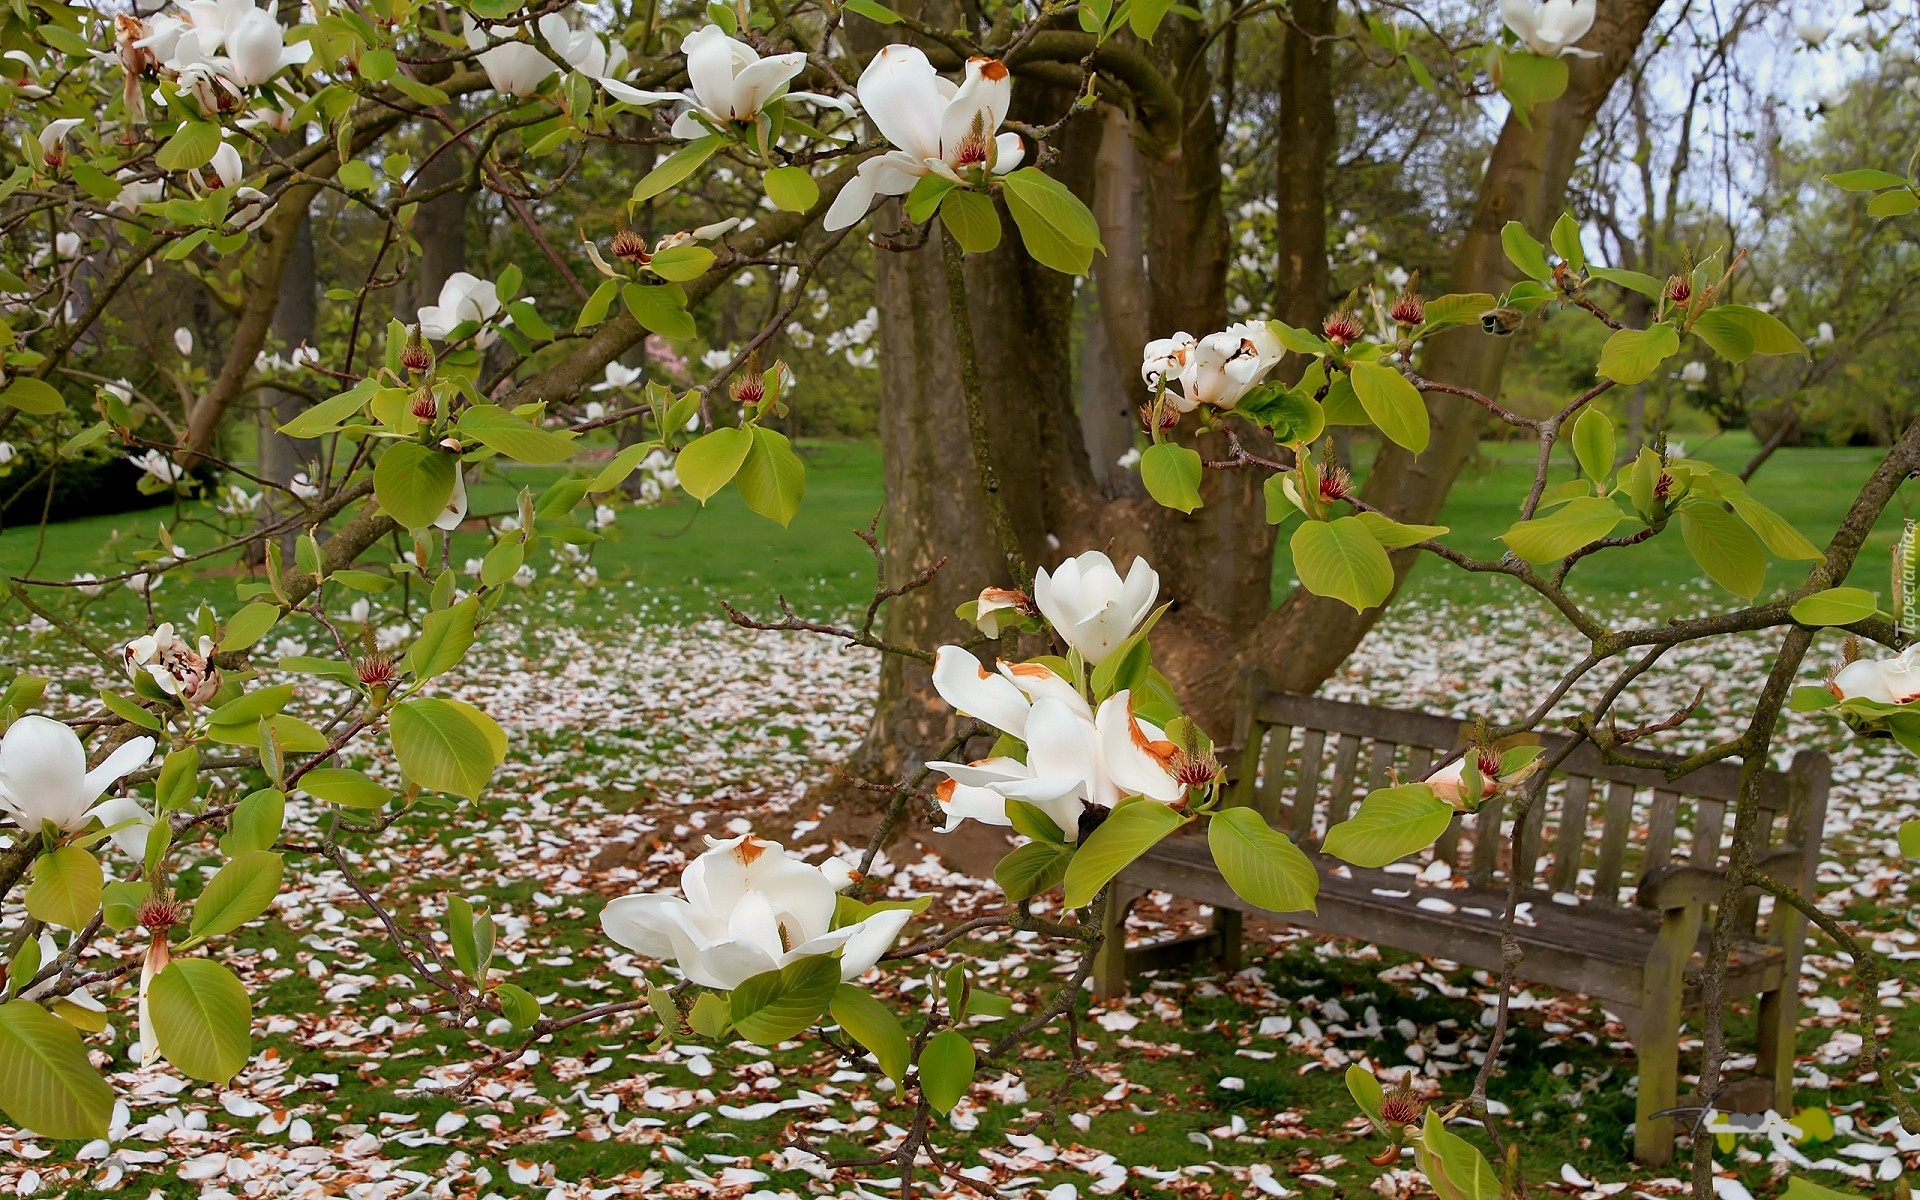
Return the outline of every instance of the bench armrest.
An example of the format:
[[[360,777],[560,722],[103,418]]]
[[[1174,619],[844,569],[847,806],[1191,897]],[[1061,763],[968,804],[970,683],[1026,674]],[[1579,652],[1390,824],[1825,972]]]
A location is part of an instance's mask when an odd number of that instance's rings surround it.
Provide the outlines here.
[[[1676,863],[1656,868],[1643,876],[1637,891],[1636,901],[1639,907],[1661,911],[1710,904],[1718,900],[1725,881],[1725,869]],[[1755,865],[1764,870],[1777,861],[1798,859],[1802,853],[1801,847],[1790,846],[1772,846],[1755,857]]]

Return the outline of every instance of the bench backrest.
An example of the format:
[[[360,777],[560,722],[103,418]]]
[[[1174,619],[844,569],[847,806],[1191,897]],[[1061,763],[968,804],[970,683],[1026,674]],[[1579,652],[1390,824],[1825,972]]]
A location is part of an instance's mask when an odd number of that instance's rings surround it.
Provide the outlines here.
[[[1590,742],[1571,753],[1527,815],[1517,862],[1511,861],[1512,801],[1493,797],[1474,815],[1457,815],[1433,848],[1407,860],[1424,866],[1442,860],[1474,886],[1504,886],[1516,870],[1524,890],[1586,906],[1628,907],[1645,872],[1672,863],[1715,868],[1726,865],[1741,769],[1737,762],[1719,761],[1672,780],[1662,771],[1607,764]],[[1368,791],[1398,782],[1414,782],[1467,738],[1465,723],[1433,714],[1368,706],[1264,688],[1255,679],[1247,694],[1239,742],[1242,749],[1233,802],[1247,804],[1303,845],[1316,846],[1329,826],[1350,816]],[[1759,795],[1762,824],[1755,857],[1773,854],[1768,870],[1802,889],[1812,886],[1825,810],[1829,764],[1824,753],[1801,751],[1786,772],[1768,768]],[[1758,895],[1750,893],[1739,916],[1742,935],[1758,935]],[[1550,747],[1564,744],[1565,735],[1547,734],[1540,740]]]

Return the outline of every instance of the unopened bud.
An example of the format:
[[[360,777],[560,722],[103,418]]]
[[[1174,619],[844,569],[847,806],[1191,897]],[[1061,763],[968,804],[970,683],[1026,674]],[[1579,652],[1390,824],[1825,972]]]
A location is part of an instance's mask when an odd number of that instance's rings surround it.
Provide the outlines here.
[[[1654,492],[1656,499],[1664,502],[1669,498],[1675,486],[1675,482],[1671,474],[1663,470],[1655,483]]]
[[[1365,327],[1358,312],[1344,311],[1329,315],[1323,322],[1323,331],[1326,337],[1338,347],[1345,348],[1360,340],[1365,335]]]
[[[1515,308],[1503,306],[1482,313],[1480,319],[1484,333],[1501,336],[1511,335],[1518,330],[1524,320],[1524,313]]]
[[[1180,417],[1179,411],[1168,404],[1159,411],[1157,419],[1158,427],[1163,430],[1173,428],[1178,424]],[[1144,428],[1151,434],[1155,430],[1156,420],[1155,406],[1151,404],[1141,405],[1138,411]]]
[[[615,257],[638,266],[643,266],[650,262],[651,258],[645,239],[630,229],[621,229],[613,238],[610,247]]]

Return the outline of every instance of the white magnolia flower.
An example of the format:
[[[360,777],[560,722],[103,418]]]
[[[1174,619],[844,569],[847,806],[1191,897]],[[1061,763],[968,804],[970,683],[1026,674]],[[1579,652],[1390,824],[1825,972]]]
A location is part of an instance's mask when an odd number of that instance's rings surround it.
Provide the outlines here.
[[[81,118],[65,118],[51,121],[39,132],[38,139],[44,164],[51,168],[57,168],[65,161],[67,154],[65,140],[68,132],[84,123]]]
[[[86,753],[77,735],[67,725],[36,714],[19,717],[0,740],[0,804],[26,832],[37,833],[45,821],[68,833],[87,825],[103,792],[124,775],[144,765],[154,752],[155,739],[145,736],[132,738],[118,746],[98,767],[87,770]]]
[[[64,260],[78,259],[82,250],[82,239],[79,233],[72,231],[63,231],[56,234],[55,241],[55,253],[57,258]]]
[[[10,442],[0,440],[0,467],[9,464],[13,461],[17,454],[15,446]]]
[[[974,623],[989,638],[999,638],[1004,624],[1016,623],[1022,615],[1033,612],[1033,601],[1024,593],[1015,589],[989,587],[982,590],[976,600]]]
[[[1115,464],[1120,470],[1130,471],[1138,467],[1143,457],[1143,452],[1139,446],[1132,446],[1117,459]]]
[[[509,40],[482,51],[477,57],[495,91],[518,98],[534,95],[544,81],[561,69],[532,43]],[[469,44],[477,46],[486,45],[486,39],[476,28],[468,33]],[[511,37],[514,31],[509,27],[495,27],[494,31],[497,36]]]
[[[433,522],[433,527],[448,531],[456,530],[466,517],[468,509],[467,491],[464,482],[464,466],[456,462],[456,477],[452,493],[444,510]]]
[[[75,590],[88,597],[96,597],[101,594],[102,586],[96,582],[97,576],[90,572],[80,572],[73,575],[73,581],[78,585]]]
[[[933,678],[937,692],[954,708],[1027,743],[1026,762],[1001,756],[968,763],[934,761],[927,765],[949,777],[935,791],[946,818],[942,833],[968,818],[996,825],[1010,825],[1004,802],[1013,797],[1041,807],[1070,840],[1078,840],[1080,814],[1090,803],[1110,807],[1126,795],[1142,795],[1169,804],[1185,798],[1187,788],[1172,770],[1181,753],[1159,728],[1133,716],[1130,692],[1120,691],[1102,703],[1096,715],[1071,683],[1040,664],[998,664],[998,675],[987,671],[963,648],[949,645],[938,650]]]
[[[1536,5],[1532,0],[1502,0],[1501,11],[1506,26],[1514,32],[1530,52],[1550,58],[1570,54],[1586,57],[1598,57],[1594,52],[1575,49],[1575,45],[1591,28],[1597,12],[1597,0],[1544,0]]]
[[[626,47],[615,42],[610,52],[606,42],[589,29],[573,29],[560,13],[549,13],[542,16],[537,23],[538,30],[552,48],[568,65],[586,75],[597,79],[621,73],[626,63]]]
[[[121,169],[114,178],[123,181],[120,192],[108,206],[110,210],[131,213],[143,205],[159,202],[165,195],[165,180],[142,181],[135,178],[135,173],[128,169]]]
[[[1265,322],[1241,322],[1197,340],[1185,332],[1149,342],[1143,352],[1142,379],[1150,389],[1166,388],[1169,401],[1181,412],[1190,412],[1202,404],[1230,410],[1249,390],[1261,383],[1285,353],[1273,330]],[[1180,385],[1177,392],[1171,387],[1176,381]]]
[[[318,497],[321,493],[320,487],[314,484],[308,475],[304,472],[299,472],[294,475],[288,486],[289,490],[298,498],[304,501],[309,501]]]
[[[591,390],[598,392],[625,388],[643,382],[645,373],[644,368],[628,366],[617,361],[611,361],[606,364],[604,382],[593,385]],[[589,413],[589,419],[597,419],[596,415]]]
[[[1024,156],[1024,145],[1016,132],[997,133],[1010,104],[1011,78],[1006,66],[998,60],[979,56],[969,59],[960,85],[940,77],[921,50],[898,44],[885,47],[863,72],[857,90],[868,117],[895,148],[860,164],[857,176],[843,187],[825,218],[825,228],[832,230],[849,226],[864,217],[874,197],[907,195],[921,178],[933,172],[961,181],[976,171],[1000,176],[1018,167]]]
[[[1841,700],[1862,699],[1891,704],[1906,704],[1920,699],[1920,647],[1910,647],[1897,656],[1879,660],[1859,659],[1841,668],[1830,680],[1829,689]]]
[[[1477,801],[1470,802],[1464,799],[1465,757],[1435,772],[1424,781],[1433,791],[1438,798],[1458,809],[1477,807]],[[1491,796],[1497,788],[1496,780],[1482,770],[1481,800]]]
[[[418,309],[417,320],[421,333],[430,339],[445,340],[463,322],[484,322],[498,314],[501,308],[495,284],[461,270],[449,276],[442,286],[437,304]],[[476,343],[483,348],[496,339],[496,331],[488,329],[479,334]]]
[[[1814,19],[1794,21],[1793,27],[1796,34],[1806,45],[1813,47],[1822,44],[1832,32],[1832,24]]]
[[[1044,567],[1035,576],[1034,603],[1066,643],[1078,651],[1089,666],[1097,665],[1129,637],[1151,611],[1158,593],[1159,577],[1144,558],[1136,558],[1123,581],[1105,553],[1092,550],[1065,561],[1050,574]]]
[[[796,51],[763,58],[750,46],[731,37],[718,25],[708,25],[686,36],[680,47],[686,59],[690,88],[687,92],[642,91],[612,78],[600,80],[610,96],[625,102],[640,105],[686,100],[689,106],[674,122],[670,135],[688,141],[736,124],[756,121],[763,110],[775,103],[795,99],[832,107],[851,115],[853,110],[848,100],[809,92],[790,92],[787,85],[806,68],[806,53]]]
[[[912,914],[905,908],[882,909],[856,922],[833,929],[840,871],[831,879],[822,869],[789,856],[780,844],[746,836],[723,840],[708,838],[710,848],[687,866],[681,878],[684,897],[667,894],[635,894],[614,899],[601,912],[602,927],[614,941],[642,955],[675,963],[690,981],[706,987],[730,991],[751,977],[808,957],[840,951],[841,978],[849,983],[868,971],[894,942]]]
[[[193,335],[190,329],[184,327],[177,327],[173,334],[173,341],[180,354],[184,356],[191,355],[194,343]]]
[[[1822,321],[1817,326],[1815,342],[1820,345],[1831,345],[1835,339],[1835,332],[1832,325],[1828,322]]]
[[[274,15],[265,9],[253,8],[251,4],[226,33],[229,66],[226,74],[242,87],[254,87],[266,82],[286,67],[306,63],[314,52],[311,42],[303,41],[287,46],[284,40],[285,32]]]
[[[126,455],[128,461],[162,484],[170,486],[176,483],[186,475],[185,469],[160,450],[151,448],[138,455]]]
[[[231,143],[223,141],[216,150],[209,164],[222,187],[234,187],[245,178],[245,166],[238,151]]]
[[[154,631],[128,642],[122,652],[130,678],[146,673],[166,693],[191,703],[203,703],[212,699],[221,686],[220,672],[211,664],[215,645],[209,636],[201,635],[197,644],[176,633],[171,622],[160,624]]]
[[[523,564],[516,571],[511,581],[517,586],[524,589],[530,587],[537,577],[537,570],[530,564]]]

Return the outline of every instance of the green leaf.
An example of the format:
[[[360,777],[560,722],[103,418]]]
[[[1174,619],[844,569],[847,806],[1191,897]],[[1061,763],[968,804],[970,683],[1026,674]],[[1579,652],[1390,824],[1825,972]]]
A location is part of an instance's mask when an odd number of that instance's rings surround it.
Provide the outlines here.
[[[792,449],[785,434],[755,425],[751,430],[751,445],[735,476],[735,485],[751,510],[784,526],[789,525],[804,495],[806,482],[804,465]]]
[[[747,429],[736,427],[720,427],[700,437],[680,451],[675,462],[675,471],[682,487],[703,504],[736,476],[755,444],[755,439]]]
[[[1485,1158],[1473,1145],[1447,1129],[1439,1113],[1429,1107],[1419,1138],[1413,1140],[1416,1165],[1427,1177],[1436,1194],[1444,1200],[1500,1200],[1503,1192],[1499,1178]]]
[[[923,224],[935,214],[947,194],[959,186],[955,180],[942,175],[929,173],[918,180],[903,201],[908,217],[918,224]]]
[[[231,932],[266,911],[278,894],[282,876],[282,856],[260,848],[235,857],[220,869],[194,904],[189,932],[196,937],[212,937]]]
[[[1753,354],[1811,356],[1807,346],[1792,330],[1772,314],[1744,305],[1721,305],[1702,314],[1691,328],[1723,358],[1736,363],[1744,361]]]
[[[456,604],[427,614],[422,623],[421,635],[408,650],[403,662],[415,679],[422,681],[439,676],[462,662],[475,641],[475,631],[479,613],[479,599],[473,595]]]
[[[138,924],[139,909],[151,893],[151,888],[144,880],[110,882],[103,888],[102,901],[102,914],[105,925],[116,932],[124,932]]]
[[[901,19],[898,15],[875,0],[844,0],[842,7],[848,11],[856,13],[871,20],[884,24],[896,23]]]
[[[1309,520],[1296,529],[1290,540],[1295,572],[1304,588],[1313,594],[1339,599],[1359,611],[1384,603],[1392,591],[1395,577],[1390,559],[1367,525],[1350,515],[1328,522]]]
[[[86,850],[76,845],[69,845],[38,857],[34,862],[32,880],[25,894],[25,906],[29,914],[42,922],[74,930],[82,929],[100,910],[104,875],[99,862]]]
[[[222,143],[221,127],[211,121],[187,120],[182,123],[156,154],[155,163],[166,171],[193,170],[206,166],[212,159]]]
[[[1908,186],[1908,180],[1903,176],[1877,169],[1857,169],[1822,176],[1829,183],[1848,191],[1871,191],[1891,187]]]
[[[1446,534],[1450,530],[1447,526],[1407,524],[1395,521],[1381,514],[1369,511],[1362,511],[1354,515],[1382,547],[1390,550],[1405,548]]]
[[[1319,437],[1326,424],[1323,406],[1309,394],[1274,383],[1256,388],[1241,397],[1234,407],[1234,411],[1270,429],[1275,440],[1284,443],[1310,443]]]
[[[1072,856],[1071,849],[1051,841],[1032,840],[1016,848],[1006,855],[994,869],[993,877],[1009,901],[1016,902],[1044,893],[1062,881]]]
[[[817,183],[805,168],[797,166],[782,166],[768,170],[763,177],[763,184],[768,197],[776,207],[786,211],[803,212],[810,210],[819,200],[819,188]]]
[[[1764,584],[1766,561],[1761,545],[1752,532],[1732,514],[1712,502],[1702,501],[1683,505],[1679,513],[1683,540],[1701,569],[1715,582],[1744,599],[1752,599]]]
[[[1875,196],[1868,202],[1867,211],[1869,216],[1877,218],[1887,218],[1907,215],[1920,208],[1920,197],[1909,187],[1898,190],[1885,192]]]
[[[1358,1064],[1349,1066],[1345,1074],[1345,1080],[1350,1094],[1361,1111],[1378,1126],[1384,1126],[1382,1111],[1384,1092],[1378,1079],[1371,1070]]]
[[[1079,908],[1086,905],[1123,869],[1143,853],[1190,819],[1166,804],[1151,800],[1142,800],[1117,806],[1107,818],[1079,847],[1068,866],[1064,879],[1066,908]]]
[[[149,1004],[156,1040],[168,1062],[188,1077],[223,1084],[246,1066],[251,1054],[251,1004],[244,986],[225,966],[208,958],[177,958],[155,976],[149,989]]]
[[[527,990],[511,983],[501,983],[494,989],[499,1001],[502,1015],[508,1019],[516,1031],[524,1031],[532,1028],[539,1019],[541,1010],[540,1002]]]
[[[1416,333],[1416,338],[1423,337],[1433,332],[1460,325],[1478,323],[1481,315],[1497,305],[1496,297],[1488,293],[1459,293],[1443,295],[1426,301],[1424,322]]]
[[[1564,58],[1503,51],[1498,55],[1498,73],[1500,90],[1512,104],[1515,115],[1524,127],[1530,124],[1530,114],[1536,106],[1556,100],[1566,91],[1570,72]]]
[[[1209,821],[1208,840],[1214,862],[1235,893],[1258,908],[1274,912],[1317,911],[1318,876],[1313,864],[1292,840],[1272,830],[1256,810],[1249,807],[1234,807],[1217,810]]]
[[[452,496],[458,468],[456,456],[413,442],[397,442],[391,445],[374,469],[374,488],[381,507],[400,525],[411,530],[427,528],[440,518]]]
[[[966,253],[986,253],[996,248],[1002,240],[1002,226],[998,212],[989,196],[957,187],[946,194],[940,208],[941,219],[944,226]]]
[[[289,438],[310,439],[334,432],[361,411],[376,390],[370,387],[358,386],[350,390],[322,401],[302,411],[291,420],[276,427]]]
[[[407,779],[423,788],[476,799],[505,755],[505,734],[494,721],[479,709],[460,701],[435,698],[416,698],[395,706],[390,716],[392,740],[396,757]]]
[[[1592,278],[1613,284],[1656,300],[1664,295],[1665,283],[1653,276],[1634,271],[1594,266],[1588,268],[1588,275]]]
[[[909,1063],[910,1042],[895,1015],[867,990],[850,984],[839,984],[833,995],[830,1008],[831,1017],[850,1036],[873,1055],[885,1076],[898,1084],[903,1080]]]
[[[20,375],[12,380],[0,394],[0,402],[33,415],[50,415],[67,411],[67,404],[64,397],[55,387],[40,379]]]
[[[740,1038],[767,1047],[793,1038],[813,1025],[826,1009],[841,985],[839,960],[836,956],[816,955],[749,978],[731,992],[731,1018]]]
[[[1202,459],[1192,448],[1174,443],[1157,443],[1148,447],[1143,453],[1140,464],[1143,483],[1150,495],[1162,506],[1189,513],[1203,504],[1198,490],[1202,475]]]
[[[1029,254],[1043,264],[1068,274],[1085,274],[1090,267],[1094,250],[1100,248],[1098,225],[1089,209],[1062,184],[1035,167],[1025,167],[1002,177],[1003,195]]]
[[[180,810],[189,804],[198,791],[198,776],[201,754],[197,747],[189,745],[180,750],[169,752],[164,759],[156,781],[155,798],[157,807],[163,812]],[[247,698],[243,697],[233,703],[240,703]]]
[[[1801,599],[1791,606],[1790,613],[1795,621],[1807,626],[1844,626],[1871,617],[1878,612],[1877,596],[1873,591],[1852,587],[1839,587],[1812,594]]]
[[[622,299],[630,314],[646,330],[669,338],[682,340],[694,338],[699,330],[686,306],[685,291],[673,283],[650,285],[630,283],[621,288]]]
[[[243,607],[228,621],[218,648],[223,651],[235,651],[249,649],[276,625],[281,615],[281,608],[274,603],[256,602]]]
[[[575,332],[581,332],[606,320],[615,299],[619,297],[623,280],[608,278],[601,282],[583,306],[575,325]]]
[[[1454,810],[1423,782],[1373,790],[1362,800],[1359,810],[1350,818],[1328,829],[1322,851],[1356,866],[1378,868],[1433,844],[1448,826]]]
[[[1060,846],[1066,846],[1065,834],[1045,811],[1030,802],[1009,797],[1005,805],[1012,828],[1021,835],[1034,840]]]
[[[389,789],[357,770],[345,768],[322,767],[310,770],[298,778],[298,788],[320,800],[346,807],[370,809],[382,807],[394,797]]]
[[[1790,694],[1787,707],[1794,712],[1812,712],[1834,707],[1841,702],[1828,688],[1822,686],[1802,685],[1795,687]]]
[[[1380,363],[1355,362],[1349,367],[1353,389],[1371,421],[1391,440],[1416,454],[1424,451],[1430,439],[1430,424],[1426,407],[1420,392],[1397,370]]]
[[[711,267],[716,257],[712,250],[696,244],[682,244],[665,249],[654,255],[648,264],[648,269],[659,278],[678,283],[683,283],[700,277]]]
[[[1612,420],[1597,407],[1589,406],[1576,421],[1572,433],[1572,443],[1577,460],[1588,477],[1597,483],[1603,483],[1612,473],[1615,455],[1615,434]]]
[[[1555,561],[1592,542],[1607,536],[1626,517],[1612,499],[1588,495],[1571,500],[1549,516],[1518,522],[1500,536],[1514,553],[1531,562]]]
[[[1651,376],[1661,363],[1679,350],[1679,336],[1671,325],[1662,323],[1645,330],[1623,329],[1614,332],[1603,346],[1597,369],[1599,374],[1622,384],[1637,384]]]
[[[1826,1187],[1799,1176],[1790,1176],[1780,1200],[1864,1200],[1858,1193],[1842,1191]],[[1793,1121],[1797,1125],[1800,1119],[1797,1114]],[[1831,1124],[1830,1114],[1827,1124]]]
[[[1779,557],[1792,560],[1812,560],[1824,557],[1822,551],[1777,513],[1742,490],[1727,493],[1726,499],[1736,513],[1759,537],[1769,550]]]
[[[352,191],[370,191],[374,184],[374,173],[371,165],[363,160],[354,159],[341,164],[337,173],[337,178],[342,185]]]
[[[1545,254],[1545,248],[1517,221],[1509,221],[1502,227],[1501,236],[1502,246],[1506,256],[1523,274],[1538,281],[1547,282],[1552,279],[1552,271]]]
[[[240,801],[228,819],[228,832],[220,840],[221,850],[230,857],[237,857],[253,851],[270,849],[279,837],[284,824],[285,794],[275,789],[263,789],[250,794]]]
[[[93,1068],[79,1032],[32,1001],[15,1000],[0,1006],[0,1108],[12,1124],[50,1139],[73,1140],[106,1138],[115,1102],[114,1091]]]
[[[936,1034],[922,1049],[918,1063],[919,1082],[922,1095],[933,1109],[943,1114],[950,1112],[970,1090],[976,1065],[975,1051],[970,1040],[960,1031],[949,1029]]]
[[[494,405],[474,405],[461,414],[458,424],[459,430],[506,457],[528,464],[548,465],[564,462],[574,451],[574,439],[570,436],[543,429]]]
[[[1556,253],[1574,272],[1584,271],[1586,264],[1581,243],[1579,226],[1570,213],[1563,212],[1550,231],[1550,241]]]
[[[719,135],[707,135],[691,142],[658,164],[635,186],[631,198],[633,203],[638,204],[658,195],[686,179],[716,152],[722,143]]]

